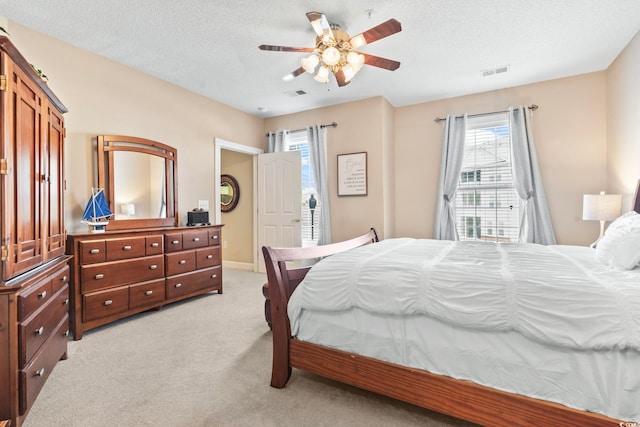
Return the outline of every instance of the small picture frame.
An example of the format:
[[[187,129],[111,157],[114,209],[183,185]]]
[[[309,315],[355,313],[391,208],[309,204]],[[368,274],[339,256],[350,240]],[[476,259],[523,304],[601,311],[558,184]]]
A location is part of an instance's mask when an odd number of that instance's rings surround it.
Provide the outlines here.
[[[357,153],[340,154],[337,156],[338,170],[338,196],[367,196],[367,152],[359,152]]]

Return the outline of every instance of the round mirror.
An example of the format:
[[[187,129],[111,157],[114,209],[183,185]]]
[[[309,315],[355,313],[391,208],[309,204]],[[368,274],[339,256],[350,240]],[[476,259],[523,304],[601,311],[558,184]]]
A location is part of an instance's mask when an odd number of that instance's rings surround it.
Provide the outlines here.
[[[239,188],[237,180],[233,176],[229,175],[221,175],[220,199],[221,207],[221,212],[228,212],[233,210],[237,206],[239,199]]]

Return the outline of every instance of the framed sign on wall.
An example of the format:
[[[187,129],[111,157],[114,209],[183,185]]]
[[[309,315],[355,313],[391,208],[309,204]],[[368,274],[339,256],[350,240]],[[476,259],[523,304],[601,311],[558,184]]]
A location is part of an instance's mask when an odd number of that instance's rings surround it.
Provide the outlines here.
[[[340,154],[337,156],[338,164],[338,196],[367,196],[367,152],[360,152],[358,153]]]

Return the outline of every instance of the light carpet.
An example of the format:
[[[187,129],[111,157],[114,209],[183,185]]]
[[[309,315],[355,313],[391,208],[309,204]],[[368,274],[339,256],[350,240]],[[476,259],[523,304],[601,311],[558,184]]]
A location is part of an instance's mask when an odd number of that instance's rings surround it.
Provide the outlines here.
[[[57,364],[27,417],[23,427],[108,427],[169,426],[173,427],[212,426],[244,427],[249,426],[473,426],[465,422],[294,369],[291,379],[284,389],[275,389],[269,386],[271,363],[271,333],[264,320],[261,288],[266,279],[264,274],[224,269],[224,294],[213,293],[176,303],[86,332],[81,341],[69,341],[68,359]]]

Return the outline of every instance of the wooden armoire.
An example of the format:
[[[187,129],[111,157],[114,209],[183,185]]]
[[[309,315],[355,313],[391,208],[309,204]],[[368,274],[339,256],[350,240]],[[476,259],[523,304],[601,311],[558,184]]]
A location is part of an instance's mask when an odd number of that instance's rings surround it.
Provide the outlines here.
[[[66,358],[69,326],[69,256],[65,255],[64,200],[64,142],[65,132],[63,114],[68,111],[7,37],[0,37],[0,420],[12,420],[12,427],[20,427],[31,406],[58,360]]]

